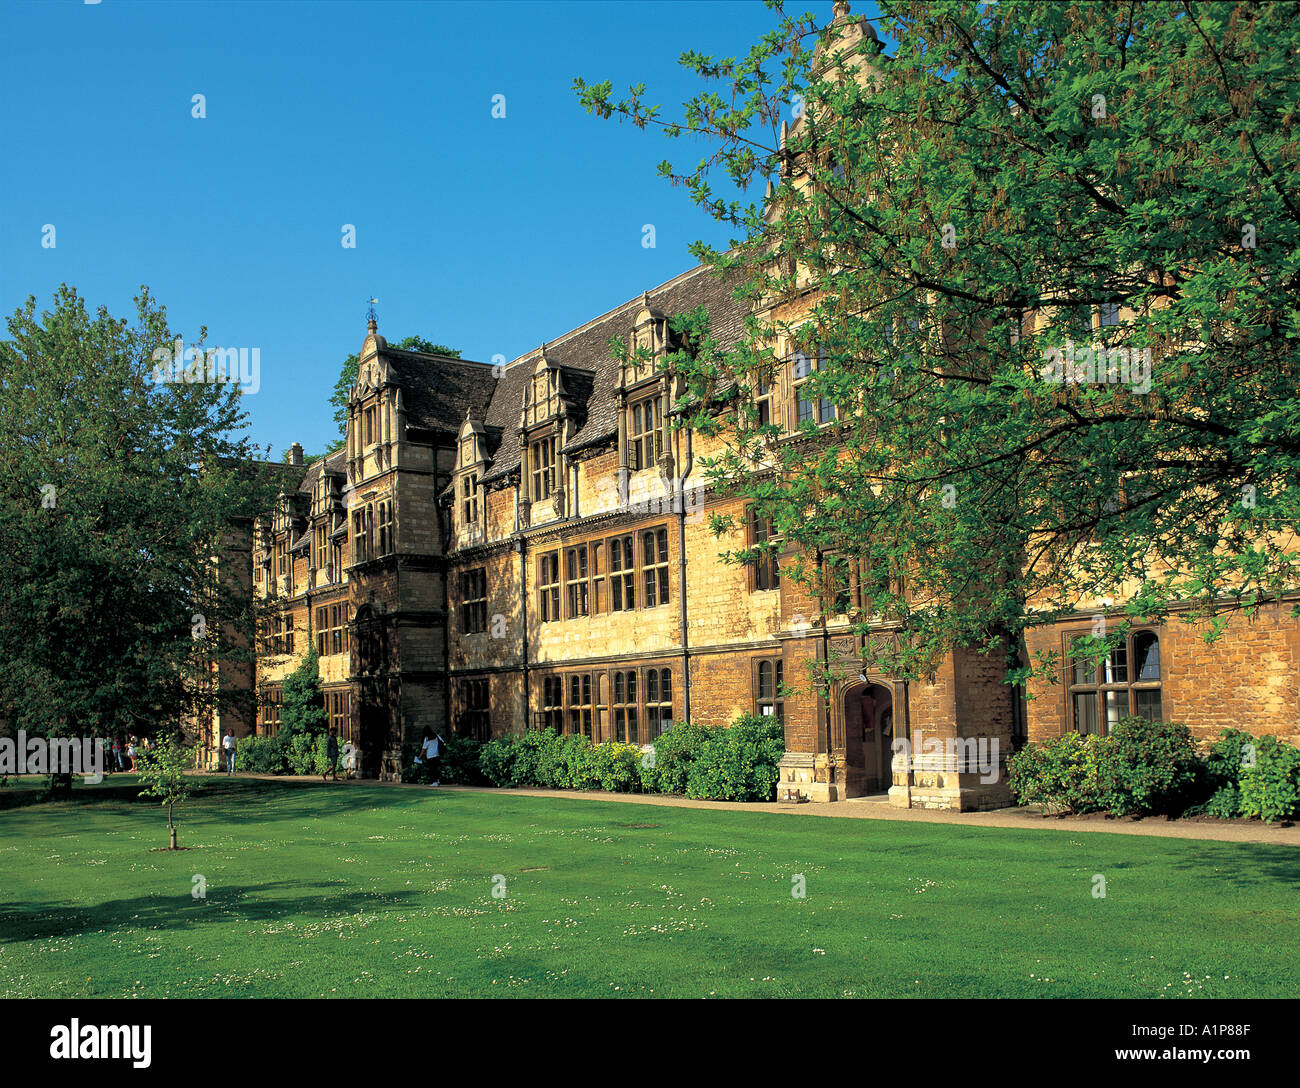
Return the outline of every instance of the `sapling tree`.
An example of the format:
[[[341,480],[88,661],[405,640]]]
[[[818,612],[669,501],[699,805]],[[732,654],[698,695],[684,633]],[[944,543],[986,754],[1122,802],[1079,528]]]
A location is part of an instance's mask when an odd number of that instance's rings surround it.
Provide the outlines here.
[[[193,765],[195,754],[193,747],[185,745],[178,737],[166,736],[138,751],[136,759],[139,777],[142,784],[140,795],[159,798],[162,805],[166,806],[169,835],[169,849],[177,849],[177,834],[173,818],[174,807],[187,799],[195,788],[194,780],[186,776],[187,769]]]

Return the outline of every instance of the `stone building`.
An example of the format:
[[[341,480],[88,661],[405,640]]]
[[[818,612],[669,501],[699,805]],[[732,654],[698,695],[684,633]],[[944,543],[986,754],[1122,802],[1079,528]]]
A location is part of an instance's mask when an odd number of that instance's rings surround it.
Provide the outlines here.
[[[261,640],[258,658],[259,732],[278,725],[281,682],[312,644],[317,648],[329,722],[361,747],[363,775],[392,778],[424,729],[485,738],[539,728],[645,745],[679,720],[728,725],[741,712],[778,715],[787,735],[782,790],[832,800],[886,790],[899,805],[975,808],[1006,803],[1004,779],[928,758],[920,737],[963,748],[997,740],[1001,761],[1016,744],[1073,729],[1097,733],[1126,713],[1184,721],[1206,737],[1229,725],[1296,738],[1300,709],[1300,624],[1277,611],[1251,623],[1238,622],[1212,647],[1184,624],[1138,629],[1099,675],[1081,666],[1066,666],[1058,684],[1020,693],[1001,682],[1006,663],[958,649],[929,684],[864,674],[850,618],[857,618],[855,574],[828,607],[780,574],[780,562],[736,566],[722,557],[763,537],[742,501],[714,493],[697,468],[710,443],[669,426],[677,380],[650,364],[611,353],[611,337],[659,356],[679,347],[668,320],[703,304],[710,312],[710,331],[724,346],[740,337],[745,312],[727,283],[698,267],[500,367],[390,348],[372,320],[361,348],[344,447],[307,467],[294,447],[300,479],[252,529],[251,558],[253,591],[281,603]],[[793,431],[809,411],[790,361],[768,392],[770,417]],[[1065,648],[1105,605],[1088,601],[1075,619],[1035,631],[1025,649]],[[802,677],[809,657],[827,663],[835,679],[828,700],[813,693]],[[891,761],[890,736],[917,739],[913,759]],[[735,530],[718,538],[708,524],[711,513],[733,514]]]
[[[697,267],[499,367],[391,348],[371,320],[362,346],[343,448],[307,467],[295,446],[300,479],[251,530],[252,590],[280,604],[259,643],[257,731],[277,728],[282,680],[312,644],[318,649],[329,722],[362,749],[362,775],[393,778],[425,729],[486,738],[543,728],[644,745],[681,720],[725,726],[742,712],[778,716],[787,734],[780,792],[831,801],[885,790],[897,805],[972,809],[1007,804],[1004,761],[1016,745],[1073,730],[1102,733],[1124,713],[1185,722],[1204,738],[1229,725],[1300,740],[1300,623],[1276,610],[1252,622],[1236,621],[1216,644],[1204,645],[1199,629],[1178,623],[1138,629],[1100,671],[1068,660],[1056,681],[1017,691],[1002,682],[1007,662],[958,649],[925,684],[864,672],[851,620],[861,618],[857,573],[849,563],[839,592],[824,603],[781,575],[781,560],[739,566],[722,558],[767,536],[744,502],[715,493],[698,465],[714,441],[670,426],[680,380],[634,354],[658,358],[681,347],[670,319],[705,305],[712,335],[725,347],[740,339],[747,312],[728,283]],[[794,433],[803,419],[831,423],[836,409],[802,399],[792,350],[777,344],[785,369],[761,393],[767,418]],[[1070,619],[1034,631],[1021,652],[1066,648],[1101,613],[1123,611],[1113,602],[1089,601]],[[828,697],[813,692],[803,678],[808,660],[819,660],[833,677]],[[719,538],[708,525],[711,514],[732,515],[734,528]],[[892,759],[891,737],[915,742],[911,757]],[[993,753],[992,775],[970,757]],[[625,358],[609,350],[611,338],[630,350]]]

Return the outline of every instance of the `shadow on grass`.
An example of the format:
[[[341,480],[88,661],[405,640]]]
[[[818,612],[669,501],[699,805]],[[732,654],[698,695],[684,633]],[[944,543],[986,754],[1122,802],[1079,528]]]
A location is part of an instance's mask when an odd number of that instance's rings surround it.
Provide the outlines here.
[[[1194,844],[1196,849],[1168,862],[1177,870],[1195,875],[1206,882],[1206,887],[1226,883],[1238,888],[1257,888],[1265,884],[1279,882],[1300,889],[1300,850],[1294,846],[1200,841]]]
[[[379,807],[402,807],[449,796],[436,790],[396,789],[387,785],[362,783],[345,785],[304,778],[262,779],[216,776],[193,779],[194,791],[179,812],[209,805],[237,805],[239,816],[247,816],[260,805],[269,807],[258,815],[288,818],[316,815],[326,808],[330,814],[354,812]],[[0,790],[0,811],[48,804],[55,810],[109,808],[122,804],[158,806],[158,798],[140,796],[140,786],[134,776],[119,778],[114,776],[97,785],[75,784],[70,798],[50,801],[43,786],[29,780]]]
[[[110,900],[97,904],[81,906],[63,901],[0,908],[0,945],[110,931],[121,929],[184,930],[202,926],[292,918],[320,919],[351,915],[363,910],[402,909],[406,901],[428,893],[418,889],[387,890],[383,893],[335,890],[307,881],[275,881],[262,884],[209,889],[208,898],[196,900],[188,896],[147,896]],[[284,895],[288,890],[313,888],[313,894]]]
[[[129,779],[114,776],[105,778],[104,782],[94,786],[75,783],[70,797],[54,800],[50,800],[45,782],[23,781],[11,784],[0,790],[0,811],[42,804],[55,804],[67,806],[102,804],[108,802],[134,802],[142,799],[138,797],[140,786],[133,776]]]

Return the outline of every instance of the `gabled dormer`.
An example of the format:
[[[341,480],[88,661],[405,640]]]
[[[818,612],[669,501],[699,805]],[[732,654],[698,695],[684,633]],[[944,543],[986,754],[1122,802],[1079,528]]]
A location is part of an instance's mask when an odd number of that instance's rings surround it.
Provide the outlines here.
[[[619,422],[620,474],[633,473],[654,469],[671,476],[672,469],[665,424],[673,395],[671,375],[662,368],[663,357],[679,349],[678,339],[672,332],[667,318],[652,306],[646,292],[628,335],[628,349],[621,361],[619,376]]]
[[[659,366],[663,356],[676,350],[676,342],[666,317],[650,305],[648,293],[643,293],[642,304],[628,334],[627,352],[620,366],[619,387],[627,391],[637,390],[645,384],[664,378]]]
[[[566,482],[567,464],[560,451],[572,435],[571,414],[575,406],[566,389],[563,370],[548,354],[544,343],[524,388],[519,431],[521,466],[521,516],[533,524],[564,516],[566,508]]]
[[[349,400],[346,469],[348,482],[353,483],[392,466],[395,446],[405,434],[405,408],[398,377],[385,355],[387,341],[377,331],[376,321],[373,316],[369,320],[367,334],[358,357],[358,375]]]
[[[467,412],[458,434],[456,460],[454,475],[454,523],[457,533],[466,536],[482,536],[485,520],[485,499],[482,481],[489,465],[487,432],[481,416],[471,407]]]

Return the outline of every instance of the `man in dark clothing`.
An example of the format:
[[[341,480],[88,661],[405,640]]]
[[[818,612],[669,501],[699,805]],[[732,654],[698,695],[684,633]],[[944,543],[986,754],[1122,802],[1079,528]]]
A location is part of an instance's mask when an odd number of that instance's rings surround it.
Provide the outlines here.
[[[336,731],[331,729],[328,736],[327,745],[327,757],[329,765],[329,771],[322,776],[324,781],[331,775],[337,782],[337,768],[339,756],[339,746]]]

